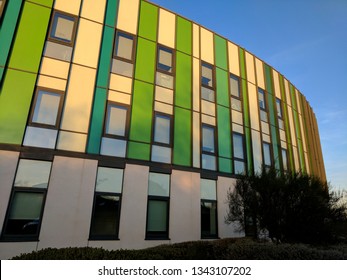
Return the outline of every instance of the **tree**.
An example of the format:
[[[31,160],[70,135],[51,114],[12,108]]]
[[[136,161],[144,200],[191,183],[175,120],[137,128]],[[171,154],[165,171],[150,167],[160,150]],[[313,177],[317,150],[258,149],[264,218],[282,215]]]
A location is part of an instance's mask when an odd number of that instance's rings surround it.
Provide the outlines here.
[[[316,177],[300,173],[291,173],[281,174],[273,168],[268,169],[264,168],[260,174],[245,176],[237,180],[234,190],[228,192],[228,200],[229,210],[225,219],[226,223],[237,222],[241,225],[239,229],[258,237],[262,233],[266,232],[269,238],[278,242],[292,242],[319,243],[330,242],[336,239],[338,233],[333,230],[337,228],[337,225],[347,221],[347,208],[346,203],[341,202],[342,196],[328,190],[331,186],[322,182]]]

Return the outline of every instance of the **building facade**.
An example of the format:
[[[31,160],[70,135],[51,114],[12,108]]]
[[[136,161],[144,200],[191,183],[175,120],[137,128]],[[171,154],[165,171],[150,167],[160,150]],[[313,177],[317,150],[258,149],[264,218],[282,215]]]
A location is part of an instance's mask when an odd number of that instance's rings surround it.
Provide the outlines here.
[[[258,172],[262,166],[274,166],[283,172],[298,170],[326,179],[316,119],[311,107],[299,90],[276,70],[240,46],[189,20],[144,0],[1,0],[0,6],[0,258],[4,259],[22,253],[49,247],[67,247],[142,248],[166,243],[240,236],[235,230],[236,225],[226,225],[223,220],[227,210],[226,195],[233,187],[237,176]]]

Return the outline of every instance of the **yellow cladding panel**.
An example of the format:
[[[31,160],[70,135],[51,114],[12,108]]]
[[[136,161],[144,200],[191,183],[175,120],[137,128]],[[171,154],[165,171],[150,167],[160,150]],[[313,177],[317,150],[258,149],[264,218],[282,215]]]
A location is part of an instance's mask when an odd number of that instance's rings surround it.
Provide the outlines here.
[[[41,87],[49,88],[62,91],[65,91],[67,81],[63,79],[61,79],[50,77],[43,75],[39,75],[38,82],[37,80],[37,85]]]
[[[256,130],[259,131],[259,124],[258,105],[258,95],[257,91],[256,86],[250,83],[248,83],[248,88],[249,102],[250,112],[253,112],[250,114],[251,120],[251,128]]]
[[[308,154],[307,153],[303,154],[305,155],[305,160],[306,170],[309,175],[310,173],[310,166],[308,160]]]
[[[237,76],[240,76],[239,63],[239,51],[238,46],[230,42],[228,42],[228,46],[229,62],[229,69],[231,73]]]
[[[243,126],[241,125],[237,125],[239,124],[232,123],[232,130],[233,132],[237,132],[241,134],[244,134]]]
[[[200,58],[200,29],[198,25],[194,24],[193,25],[193,56],[197,58]]]
[[[61,126],[61,129],[66,130],[79,132],[84,133],[88,132],[91,109],[94,90],[95,82],[96,70],[81,66],[77,65],[72,65],[71,73],[69,81],[68,90],[67,89],[65,104]]]
[[[139,11],[139,0],[121,0],[119,3],[118,13],[117,24],[117,28],[121,30],[126,31],[133,34],[137,34],[138,17]]]
[[[254,56],[247,52],[246,53],[245,57],[246,59],[247,76],[247,80],[252,83],[254,84],[256,83],[255,78],[254,58]]]
[[[301,109],[301,98],[300,100],[299,94],[300,94],[296,88],[295,90],[295,94],[297,106],[297,110],[299,114],[302,114]]]
[[[199,168],[200,166],[200,114],[196,112],[193,112],[193,166]]]
[[[108,93],[108,100],[111,101],[120,103],[130,105],[131,103],[131,95],[115,91],[110,90]]]
[[[207,124],[214,126],[216,126],[216,118],[214,117],[203,114],[201,114],[201,122]]]
[[[109,88],[113,90],[119,91],[131,94],[132,86],[132,79],[127,77],[114,74],[111,74]]]
[[[292,107],[288,105],[287,106],[288,111],[288,115],[290,130],[290,134],[293,146],[297,146],[296,137],[295,129],[294,127],[294,123]]]
[[[172,48],[176,47],[175,46],[175,33],[176,21],[175,23],[176,17],[174,14],[160,8],[159,13],[159,24],[158,43]]]
[[[85,152],[86,143],[87,139],[87,135],[85,134],[74,133],[72,132],[60,131],[58,138],[58,140],[57,149],[61,150],[65,150],[79,152]]]
[[[254,170],[256,172],[260,172],[262,167],[262,151],[261,144],[260,133],[257,131],[252,130],[252,146],[253,152]]]
[[[273,71],[273,75],[274,89],[276,98],[282,99],[281,96],[280,88],[279,79],[279,75],[277,71],[273,70],[272,73]]]
[[[197,58],[193,58],[193,110],[199,112],[200,110],[200,64],[198,59]]]
[[[92,0],[83,0],[83,4],[81,13],[81,17],[86,18],[103,24],[105,11],[106,4],[106,0],[96,0],[98,1]]]
[[[66,12],[74,15],[78,15],[79,13],[80,8],[81,0],[56,0],[54,5],[54,9]]]
[[[173,106],[168,104],[160,103],[162,102],[155,101],[155,108],[154,110],[158,112],[161,112],[166,114],[173,115]]]
[[[51,76],[64,79],[67,79],[69,71],[69,66],[71,65],[67,62],[62,61],[44,57],[42,60],[41,65],[40,74]]]
[[[300,170],[300,167],[298,155],[298,150],[296,146],[294,146],[293,149],[294,160],[295,170],[298,171]]]
[[[289,106],[291,106],[291,100],[290,95],[289,84],[288,80],[284,79],[284,85],[286,97],[286,101]]]
[[[205,61],[211,64],[214,64],[214,46],[213,33],[203,28],[200,28],[201,36],[201,60]]]
[[[257,83],[258,87],[259,87],[265,90],[265,84],[264,73],[263,62],[257,58],[255,58],[256,66]]]
[[[207,100],[202,100],[201,103],[201,112],[204,114],[211,115],[209,116],[214,116],[216,115],[215,104],[211,102],[205,101]]]
[[[102,32],[102,25],[91,21],[87,20],[81,18],[79,25],[73,60],[74,63],[96,68],[98,63],[99,51]]]

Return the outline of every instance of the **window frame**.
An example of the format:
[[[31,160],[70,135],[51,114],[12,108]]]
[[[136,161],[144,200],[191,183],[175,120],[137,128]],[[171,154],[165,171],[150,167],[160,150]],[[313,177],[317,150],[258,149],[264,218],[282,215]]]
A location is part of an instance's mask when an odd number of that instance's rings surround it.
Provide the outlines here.
[[[200,198],[200,219],[201,227],[200,231],[201,239],[217,239],[218,237],[218,207],[217,200],[205,199]],[[203,203],[211,203],[215,204],[215,209],[216,209],[215,213],[216,233],[214,234],[203,234],[202,227],[202,219],[203,221],[202,211]]]
[[[211,64],[204,61],[201,61],[200,72],[200,91],[202,87],[203,87],[209,90],[212,90],[213,92],[213,101],[203,98],[202,93],[201,95],[201,99],[210,102],[215,103],[216,101],[216,85],[215,70],[215,66]],[[212,73],[212,87],[203,83],[203,67],[207,67],[207,68],[211,69]]]
[[[63,91],[60,91],[48,88],[41,87],[37,87],[35,91],[35,95],[33,101],[32,100],[31,110],[29,118],[28,125],[35,127],[45,128],[52,129],[59,129],[60,125],[63,108],[63,106],[65,94]],[[56,117],[56,121],[55,125],[45,124],[43,123],[33,122],[33,119],[38,99],[39,93],[40,91],[52,93],[60,95],[60,99],[58,107],[58,111]]]
[[[202,123],[201,126],[201,152],[205,154],[217,156],[217,139],[216,126],[215,126],[208,124]],[[205,127],[209,129],[213,129],[213,131],[214,151],[212,152],[204,150],[203,141],[204,138],[203,129]]]
[[[48,35],[48,40],[53,42],[69,46],[73,47],[72,46],[74,45],[76,38],[78,21],[78,17],[74,15],[58,10],[54,10],[52,14],[51,19]],[[54,27],[55,19],[57,15],[62,15],[63,18],[66,18],[73,19],[74,24],[72,33],[71,40],[69,41],[62,39],[60,39],[57,37],[52,36],[52,32]]]
[[[271,143],[270,143],[263,141],[262,144],[263,160],[263,165],[266,167],[272,167],[273,165],[273,159],[272,152]],[[270,165],[266,164],[265,161],[265,150],[264,146],[267,145],[269,148],[269,153]]]
[[[162,146],[163,147],[167,147],[171,148],[173,145],[173,119],[172,115],[167,114],[160,112],[154,112],[153,118],[152,135],[152,145]],[[164,118],[169,119],[169,125],[170,123],[169,131],[170,135],[169,136],[169,144],[161,142],[155,141],[156,123],[156,119],[157,117],[161,117]]]
[[[263,89],[259,88],[258,89],[258,105],[260,110],[267,112],[267,111],[268,105],[267,107],[266,93]],[[264,107],[261,107],[260,104],[260,99],[259,97],[260,93],[263,97],[263,101]]]
[[[103,133],[103,137],[115,139],[127,140],[129,135],[130,117],[130,106],[128,105],[112,101],[107,101],[106,105],[104,121]],[[122,108],[126,109],[126,118],[124,130],[124,136],[113,134],[111,134],[107,133],[106,128],[107,130],[107,123],[109,122],[108,117],[109,109],[111,107],[115,107]]]
[[[281,99],[277,98],[276,99],[276,110],[278,119],[283,120],[283,109]]]
[[[246,159],[247,159],[246,153],[246,149],[245,138],[243,134],[236,132],[232,132],[232,136],[233,154],[233,170],[235,175],[242,175],[242,173],[236,173],[235,170],[235,161],[242,162],[243,162],[244,166],[244,174],[247,174],[247,163]],[[240,135],[242,143],[243,158],[235,157],[235,155],[234,136],[239,137]]]
[[[0,8],[0,21],[1,21],[3,13],[5,9],[6,3],[7,5],[7,0],[3,0],[2,6]]]
[[[288,172],[289,170],[288,152],[288,150],[284,148],[281,148],[282,165],[282,167],[284,172]],[[286,159],[283,158],[283,153],[285,153],[285,155]],[[286,164],[286,168],[283,167],[285,167],[284,164],[284,163]]]
[[[158,44],[157,46],[157,50],[156,67],[156,71],[164,74],[169,75],[174,77],[175,73],[175,67],[176,69],[175,60],[175,50],[165,46]],[[171,62],[172,68],[171,66],[172,71],[165,71],[165,70],[160,68],[159,65],[159,58],[160,50],[163,50],[167,52],[171,53]]]
[[[136,39],[135,35],[132,34],[121,30],[116,30],[115,35],[113,53],[113,58],[117,60],[119,60],[133,64],[134,64],[135,56],[136,43]],[[122,57],[116,55],[117,45],[117,40],[119,35],[125,35],[123,36],[129,39],[130,36],[132,40],[132,50],[131,59],[129,59]]]
[[[242,100],[242,91],[241,91],[242,89],[240,81],[240,77],[237,76],[231,73],[229,73],[229,85],[230,97],[233,98],[240,100]],[[236,81],[237,81],[238,85],[238,94],[237,96],[233,94],[232,93],[231,88],[231,84],[230,80],[232,79]]]

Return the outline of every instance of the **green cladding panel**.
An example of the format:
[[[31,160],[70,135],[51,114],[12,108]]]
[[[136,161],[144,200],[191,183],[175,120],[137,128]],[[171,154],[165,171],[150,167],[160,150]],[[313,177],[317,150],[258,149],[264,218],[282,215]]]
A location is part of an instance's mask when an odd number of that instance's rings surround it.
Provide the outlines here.
[[[216,66],[221,68],[225,70],[228,70],[228,66],[227,47],[227,41],[219,36],[217,35],[214,36],[215,48],[215,52]]]
[[[152,4],[145,1],[141,1],[139,24],[139,28],[138,35],[141,37],[143,37],[153,41],[157,41],[157,35],[158,13],[158,7]]]
[[[223,106],[217,105],[217,115],[218,137],[218,146],[219,156],[227,158],[231,158],[232,157],[231,144],[231,133],[230,114],[230,109]]]
[[[111,27],[115,27],[117,16],[118,4],[118,0],[108,0],[107,3],[106,12],[105,25],[107,25]]]
[[[136,64],[135,73],[135,77],[136,79],[151,83],[154,83],[155,70],[156,52],[156,45],[155,43],[139,37],[138,40],[137,45]]]
[[[34,4],[29,2],[25,2],[16,36],[9,63],[9,67],[12,68],[36,73],[38,70],[40,62],[46,34],[48,26],[51,10],[48,8]]]
[[[177,22],[176,31],[177,29],[176,38],[176,46],[177,50],[186,53],[190,55],[192,54],[192,23],[189,21],[178,16],[177,17]]]
[[[36,80],[36,75],[31,73],[8,69],[4,78],[3,86],[0,92],[0,143],[16,144],[21,145],[25,129],[30,106],[30,104]]]
[[[216,68],[216,80],[217,100],[217,104],[224,105],[222,106],[230,107],[230,99],[228,81],[228,72],[218,68]]]
[[[151,141],[152,120],[153,116],[153,107],[154,89],[153,85],[149,84],[139,81],[135,81],[134,86],[132,109],[130,129],[130,140],[141,142],[150,143]]]
[[[15,32],[17,22],[22,4],[22,0],[12,0],[7,3],[6,13],[3,14],[2,22],[0,24],[0,86],[2,79],[5,69],[4,68],[7,62],[8,57],[10,52],[11,45]]]
[[[40,5],[48,7],[52,7],[53,1],[55,0],[30,0],[30,2],[36,3]]]
[[[218,167],[220,172],[228,173],[232,173],[233,172],[232,167],[232,161],[231,159],[219,157]]]
[[[175,101],[175,105],[181,107],[188,109],[191,109],[192,105],[192,62],[190,56],[180,52],[176,52],[176,84]]]
[[[128,144],[128,158],[142,160],[150,161],[150,145],[148,144],[135,142],[129,141]]]
[[[191,166],[192,151],[191,147],[192,139],[192,130],[191,115],[191,111],[179,107],[175,107],[174,124],[174,134],[173,157],[173,163],[179,165],[187,166]]]

